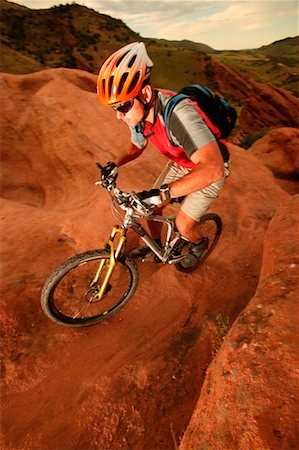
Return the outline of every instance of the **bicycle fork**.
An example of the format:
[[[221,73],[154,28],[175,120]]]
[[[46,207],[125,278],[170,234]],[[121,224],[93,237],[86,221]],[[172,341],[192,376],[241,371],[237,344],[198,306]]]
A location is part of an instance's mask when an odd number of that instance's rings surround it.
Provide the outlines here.
[[[118,258],[120,254],[126,240],[126,230],[116,225],[111,232],[110,239],[106,242],[105,247],[110,254],[109,261],[103,258],[99,266],[96,274],[90,285],[93,286],[98,283],[103,269],[106,263],[108,263],[107,273],[106,274],[95,297],[99,300],[101,300],[105,294],[107,290],[111,276],[115,267]],[[119,237],[119,241],[115,249],[114,240],[117,234]]]

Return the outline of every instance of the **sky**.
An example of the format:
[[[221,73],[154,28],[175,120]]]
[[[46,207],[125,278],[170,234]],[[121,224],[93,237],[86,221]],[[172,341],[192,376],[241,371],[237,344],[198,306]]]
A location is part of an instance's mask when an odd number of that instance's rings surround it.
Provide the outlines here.
[[[75,0],[74,3],[86,6],[99,12],[121,20],[132,30],[139,33],[141,37],[161,38],[172,40],[180,40],[187,39],[199,43],[203,43],[217,50],[236,50],[260,47],[281,39],[297,36],[299,28],[298,15],[299,4],[297,0],[262,0],[256,1],[246,0],[120,0]],[[15,3],[34,9],[48,8],[55,5],[73,3],[73,0],[14,0]]]

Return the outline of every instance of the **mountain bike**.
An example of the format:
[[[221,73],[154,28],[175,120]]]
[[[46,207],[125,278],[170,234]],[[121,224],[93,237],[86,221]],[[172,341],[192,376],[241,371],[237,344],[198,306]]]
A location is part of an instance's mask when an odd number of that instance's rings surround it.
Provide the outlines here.
[[[47,316],[55,322],[66,326],[77,327],[92,325],[110,317],[119,310],[131,299],[137,288],[139,280],[137,263],[126,254],[126,243],[128,230],[133,230],[151,250],[152,260],[172,265],[181,272],[190,272],[196,269],[209,255],[215,247],[222,230],[222,220],[217,214],[211,213],[205,214],[200,221],[204,243],[200,256],[193,256],[191,249],[192,244],[184,240],[176,228],[174,216],[161,216],[153,214],[153,206],[149,206],[139,199],[138,195],[134,192],[125,193],[117,187],[115,175],[109,177],[104,181],[99,181],[95,184],[106,189],[110,194],[114,216],[121,223],[112,228],[111,234],[103,249],[87,251],[76,255],[66,261],[52,272],[42,289],[41,300],[42,309]],[[161,248],[152,238],[141,223],[142,219],[160,222],[166,229]],[[102,166],[96,163],[101,171]],[[143,261],[150,259],[148,255]]]

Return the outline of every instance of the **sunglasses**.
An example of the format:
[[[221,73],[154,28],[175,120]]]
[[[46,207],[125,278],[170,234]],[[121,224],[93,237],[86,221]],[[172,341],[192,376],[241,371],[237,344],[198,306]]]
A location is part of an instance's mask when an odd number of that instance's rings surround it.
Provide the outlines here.
[[[123,114],[125,114],[129,112],[133,106],[134,102],[134,99],[132,99],[128,101],[117,106],[112,106],[112,107],[114,110]]]

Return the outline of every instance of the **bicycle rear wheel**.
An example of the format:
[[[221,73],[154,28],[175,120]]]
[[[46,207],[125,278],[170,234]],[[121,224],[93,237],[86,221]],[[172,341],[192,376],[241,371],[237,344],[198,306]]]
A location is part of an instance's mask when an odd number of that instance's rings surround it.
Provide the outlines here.
[[[126,304],[133,295],[138,285],[138,274],[136,266],[133,261],[126,257],[117,261],[104,296],[100,301],[96,296],[99,290],[99,285],[104,278],[109,264],[110,256],[107,252],[99,250],[92,250],[75,256],[68,260],[54,271],[47,280],[43,288],[41,298],[42,309],[49,318],[57,323],[67,326],[76,327],[92,325],[106,319],[116,312]],[[92,282],[98,269],[101,260],[105,260],[105,262],[99,282],[95,284]]]
[[[201,255],[199,257],[195,257],[192,253],[190,246],[192,244],[187,244],[182,250],[181,254],[185,254],[186,258],[179,263],[175,264],[176,270],[183,272],[190,272],[196,269],[210,254],[214,249],[219,239],[222,229],[222,221],[220,217],[216,214],[212,213],[208,213],[201,217],[200,224],[200,229],[202,237],[207,238],[207,246],[201,251]]]

